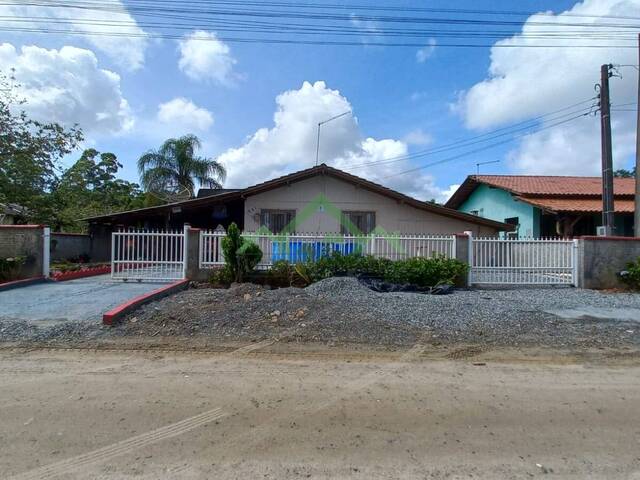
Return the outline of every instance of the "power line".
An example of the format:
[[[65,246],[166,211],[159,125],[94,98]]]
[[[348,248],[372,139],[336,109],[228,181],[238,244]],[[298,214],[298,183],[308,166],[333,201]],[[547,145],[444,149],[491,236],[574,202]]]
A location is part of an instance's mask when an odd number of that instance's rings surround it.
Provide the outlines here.
[[[394,163],[402,161],[415,159],[455,149],[480,143],[522,131],[532,127],[534,123],[544,119],[551,121],[559,120],[564,117],[574,115],[578,113],[585,113],[585,109],[591,112],[593,107],[583,108],[554,117],[553,116],[584,104],[595,101],[597,97],[592,98],[537,116],[527,120],[471,137],[457,140],[439,147],[428,149],[377,161],[367,162],[350,166],[350,168],[359,168]]]
[[[525,136],[555,127],[569,122],[588,115],[590,113],[586,113],[549,125],[542,127],[535,131],[515,136],[511,138],[475,149],[457,155],[433,162],[427,164],[384,177],[383,180],[418,171],[437,165],[448,162],[500,146],[511,142],[519,138],[525,137]]]
[[[523,22],[491,19],[345,14],[345,10],[364,10],[365,6],[347,6],[304,4],[291,4],[279,2],[184,2],[178,8],[166,1],[130,1],[126,10],[118,3],[99,1],[75,1],[62,4],[42,0],[19,3],[24,6],[125,14],[130,13],[157,21],[139,21],[91,18],[54,18],[16,15],[2,17],[9,23],[40,23],[44,25],[66,25],[97,28],[74,30],[48,27],[42,28],[30,26],[3,26],[0,30],[27,33],[177,39],[182,36],[169,32],[190,29],[214,29],[228,34],[217,38],[223,41],[241,43],[320,45],[362,45],[362,41],[340,40],[332,37],[356,36],[374,39],[365,43],[372,46],[423,47],[425,43],[416,41],[394,42],[379,40],[386,38],[420,38],[429,37],[467,40],[496,39],[514,35],[521,40],[548,40],[543,44],[503,42],[492,44],[473,42],[452,42],[438,43],[442,47],[557,48],[581,47],[586,48],[635,48],[629,35],[640,28],[639,23],[570,22],[559,21],[556,16],[552,22],[526,21],[529,26],[550,26],[551,30],[530,29],[526,32],[476,30],[459,30],[458,27],[486,27],[490,26],[521,27]],[[496,11],[448,9],[422,9],[423,12],[455,13],[459,15],[482,14],[495,16]],[[142,31],[104,31],[106,27],[126,29],[135,28],[163,29],[168,31],[146,33]],[[372,11],[417,11],[383,6],[368,8]],[[310,35],[328,37],[320,39],[299,38]],[[554,43],[562,40],[576,40],[581,43]],[[327,8],[339,9],[340,13],[324,12]],[[526,12],[505,12],[498,13],[524,15]],[[424,25],[437,25],[436,29],[425,29]],[[16,5],[16,2],[4,2],[0,5]],[[629,20],[640,20],[633,17],[624,17],[625,22]],[[292,23],[295,19],[312,23]],[[201,41],[210,41],[214,39],[195,38]],[[592,18],[585,14],[575,17]],[[419,25],[419,29],[404,26]],[[389,24],[404,25],[390,28]],[[618,42],[605,44],[601,41]],[[276,37],[287,34],[287,38]]]

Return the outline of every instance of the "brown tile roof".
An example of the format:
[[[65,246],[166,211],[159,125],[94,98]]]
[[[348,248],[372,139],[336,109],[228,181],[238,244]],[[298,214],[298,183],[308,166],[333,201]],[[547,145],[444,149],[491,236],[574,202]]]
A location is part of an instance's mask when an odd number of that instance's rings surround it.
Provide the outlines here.
[[[525,202],[552,212],[561,212],[589,213],[597,213],[602,211],[602,200],[597,198],[540,198],[529,197],[521,199]],[[616,213],[634,213],[634,199],[614,199],[614,209]]]
[[[504,189],[520,195],[559,195],[563,196],[584,195],[601,195],[602,189],[602,179],[598,177],[556,176],[532,176],[498,175],[479,175],[470,177],[478,182]],[[614,191],[616,195],[634,195],[635,189],[635,178],[614,178]]]
[[[492,175],[474,175],[468,177],[445,205],[450,208],[459,208],[471,194],[478,185],[482,184],[506,190],[522,201],[552,212],[600,212],[602,208],[602,181],[600,177],[558,176],[493,175]],[[614,208],[617,213],[632,213],[634,209],[635,178],[614,178]]]
[[[440,205],[421,201],[373,182],[327,165],[323,164],[295,172],[279,177],[242,189],[228,189],[229,191],[216,195],[192,199],[153,207],[149,207],[86,218],[81,220],[92,222],[110,222],[127,217],[142,217],[161,214],[175,207],[188,208],[206,207],[210,205],[236,199],[240,199],[318,175],[329,175],[393,199],[401,203],[407,204],[419,209],[449,217],[467,221],[471,223],[488,226],[503,231],[512,231],[514,227],[505,223],[483,218]]]

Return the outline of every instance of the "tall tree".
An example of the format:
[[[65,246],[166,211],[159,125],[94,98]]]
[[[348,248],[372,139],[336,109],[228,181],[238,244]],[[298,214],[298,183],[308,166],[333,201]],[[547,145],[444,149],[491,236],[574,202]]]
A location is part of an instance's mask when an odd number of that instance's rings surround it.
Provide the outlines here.
[[[94,149],[86,149],[76,163],[64,172],[53,191],[53,202],[56,206],[56,214],[52,227],[69,231],[80,231],[85,227],[81,219],[90,216],[138,208],[145,206],[145,196],[138,184],[116,178],[116,174],[122,166],[113,153],[101,153]]]
[[[213,188],[220,188],[226,176],[226,171],[223,165],[212,159],[197,156],[196,151],[201,148],[201,141],[195,135],[187,135],[176,139],[174,138],[169,139],[157,150],[148,152],[139,158],[138,165],[142,184],[146,191],[165,196],[179,197],[183,195],[190,197],[195,196],[196,181],[202,186]]]
[[[18,97],[19,86],[15,82],[12,71],[10,76],[0,72],[0,202],[16,203],[26,208],[28,220],[38,222],[47,222],[53,212],[49,194],[57,179],[56,170],[60,168],[60,159],[75,149],[83,138],[81,129],[77,126],[66,128],[57,123],[45,123],[30,119],[24,109],[25,100]]]

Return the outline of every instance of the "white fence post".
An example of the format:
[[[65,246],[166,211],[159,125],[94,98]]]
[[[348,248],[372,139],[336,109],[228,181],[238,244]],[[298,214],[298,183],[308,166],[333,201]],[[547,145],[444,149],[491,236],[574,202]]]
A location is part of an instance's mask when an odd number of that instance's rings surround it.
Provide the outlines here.
[[[48,278],[50,275],[50,227],[43,227],[43,260],[42,273],[45,278]]]
[[[182,277],[183,279],[187,278],[187,268],[188,246],[188,233],[190,228],[190,224],[186,223],[183,226],[183,246],[182,263],[183,261],[182,270]]]

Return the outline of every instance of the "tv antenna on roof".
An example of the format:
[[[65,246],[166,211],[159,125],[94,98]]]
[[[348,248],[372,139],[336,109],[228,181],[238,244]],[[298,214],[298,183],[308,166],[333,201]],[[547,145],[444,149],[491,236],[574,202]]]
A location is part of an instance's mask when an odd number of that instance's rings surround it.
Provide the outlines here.
[[[476,163],[477,173],[478,176],[480,173],[480,166],[483,165],[498,163],[502,162],[500,161],[502,160],[496,160],[492,161],[489,161]]]

